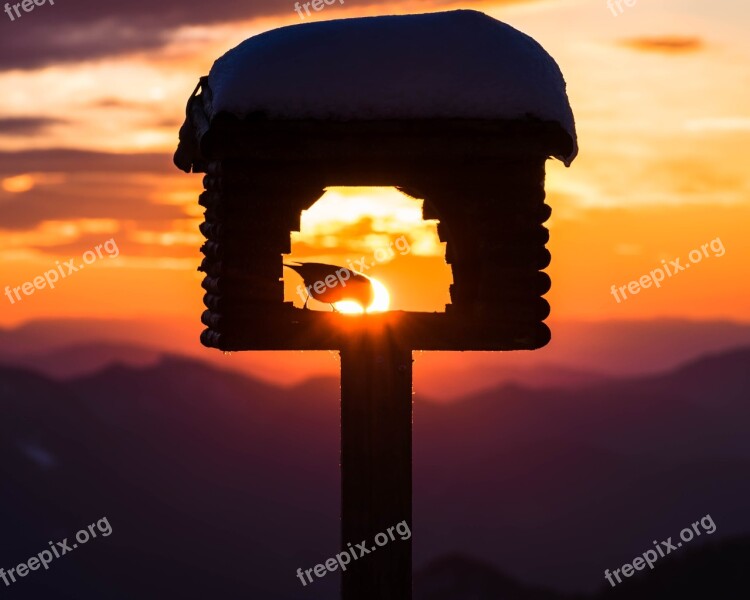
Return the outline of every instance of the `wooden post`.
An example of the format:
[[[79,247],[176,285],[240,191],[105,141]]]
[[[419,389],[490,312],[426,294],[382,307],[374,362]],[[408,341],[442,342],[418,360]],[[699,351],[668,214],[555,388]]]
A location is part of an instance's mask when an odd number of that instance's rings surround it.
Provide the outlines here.
[[[395,540],[379,538],[382,546],[376,546],[376,536],[406,520],[411,531],[412,517],[412,349],[402,347],[387,329],[376,331],[366,330],[353,335],[341,351],[342,423],[341,467],[342,471],[342,551],[355,548],[358,558],[350,564],[342,575],[342,600],[410,600],[412,579],[411,538],[405,541],[392,529]],[[370,553],[360,557],[361,551],[354,547],[363,541]]]

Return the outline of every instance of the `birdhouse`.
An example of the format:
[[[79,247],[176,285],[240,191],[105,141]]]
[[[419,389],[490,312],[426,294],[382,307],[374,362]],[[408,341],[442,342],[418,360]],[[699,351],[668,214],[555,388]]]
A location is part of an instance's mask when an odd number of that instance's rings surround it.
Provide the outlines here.
[[[220,58],[190,97],[174,163],[184,171],[206,173],[200,203],[205,209],[203,259],[205,302],[203,344],[225,350],[341,350],[341,543],[372,540],[398,522],[411,523],[412,395],[412,350],[507,350],[539,348],[551,339],[544,321],[551,309],[543,297],[549,288],[546,220],[551,216],[544,189],[545,162],[555,156],[569,165],[577,153],[575,129],[562,75],[554,60],[531,37],[473,10],[441,13],[331,21],[285,27],[249,39]],[[425,219],[436,219],[453,277],[449,304],[443,313],[392,312],[357,316],[295,308],[283,295],[283,255],[291,252],[291,233],[299,230],[301,216],[330,186],[393,186],[423,201]],[[354,563],[342,575],[342,597],[346,600],[411,600],[411,544],[402,541]]]
[[[190,97],[174,163],[184,171],[206,173],[200,203],[205,209],[203,260],[205,299],[203,345],[226,350],[341,349],[353,316],[296,308],[283,298],[283,255],[291,252],[290,234],[300,229],[300,213],[312,206],[329,186],[393,186],[424,201],[424,219],[439,219],[438,229],[452,271],[451,300],[444,313],[391,312],[378,316],[378,321],[397,329],[406,347],[424,350],[507,350],[540,348],[551,336],[544,322],[551,308],[543,297],[552,284],[544,270],[551,260],[545,223],[551,212],[545,201],[545,161],[554,156],[569,165],[577,153],[574,123],[561,72],[553,59],[530,37],[481,13],[465,10],[440,13],[328,21],[285,27],[250,38],[218,59]]]

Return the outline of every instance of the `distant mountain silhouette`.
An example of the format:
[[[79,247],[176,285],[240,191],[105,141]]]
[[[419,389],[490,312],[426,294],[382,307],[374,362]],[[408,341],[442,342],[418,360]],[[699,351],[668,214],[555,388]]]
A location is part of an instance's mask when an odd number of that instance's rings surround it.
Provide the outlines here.
[[[602,381],[608,377],[627,376],[670,370],[710,352],[723,352],[735,347],[750,346],[750,324],[725,321],[698,321],[659,319],[643,321],[580,322],[576,321],[550,322],[554,337],[548,346],[535,352],[471,353],[428,352],[415,354],[415,381],[420,392],[440,400],[450,400],[508,383],[537,388],[562,387],[572,388]],[[103,358],[109,357],[109,364],[130,360],[111,351],[113,346],[137,346],[164,353],[190,356],[222,368],[228,368],[284,386],[301,382],[314,374],[337,372],[337,363],[326,353],[237,352],[229,356],[199,346],[198,339],[202,326],[198,319],[175,318],[137,320],[53,319],[34,321],[12,329],[0,329],[0,363],[22,366],[29,365],[55,377],[74,376],[95,371],[103,366],[103,359],[92,354],[80,357],[80,362],[59,360],[51,352],[63,352],[69,347],[104,345]],[[294,370],[287,369],[288,361],[295,361]]]
[[[139,367],[156,364],[166,354],[162,351],[132,344],[118,343],[103,343],[91,342],[72,345],[41,352],[6,357],[4,363],[31,369],[56,379],[67,379],[95,373],[110,366],[118,364]]]
[[[437,559],[415,573],[414,582],[414,600],[578,600],[586,597],[559,594],[551,591],[535,589],[524,585],[504,575],[494,566],[468,557],[454,555]]]
[[[105,515],[114,527],[111,537],[92,541],[53,563],[49,571],[35,572],[6,590],[10,598],[140,599],[257,598],[289,600],[336,598],[336,579],[333,574],[302,588],[295,569],[311,567],[336,553],[338,545],[339,386],[336,379],[317,379],[284,390],[189,359],[166,356],[157,364],[138,367],[116,365],[63,383],[18,367],[0,368],[0,526],[3,533],[0,565],[9,568]],[[750,350],[740,349],[696,361],[669,374],[597,384],[579,390],[530,390],[510,385],[445,406],[416,397],[414,427],[415,513],[413,527],[416,566],[456,555],[478,557],[485,565],[443,563],[430,577],[477,590],[473,598],[495,598],[481,595],[480,582],[526,599],[562,597],[529,586],[592,594],[604,587],[603,570],[617,568],[650,547],[652,539],[665,539],[709,513],[718,529],[680,551],[700,579],[700,564],[714,555],[692,555],[705,542],[720,545],[729,556],[746,550],[725,540],[750,532],[750,480],[750,439],[747,435],[747,368]],[[446,594],[421,575],[417,594]],[[654,578],[671,568],[666,561],[653,571]],[[635,577],[622,585],[623,591],[641,585]],[[452,596],[422,595],[420,599],[448,600]],[[507,574],[495,578],[488,564]]]
[[[750,442],[747,419],[736,418],[747,409],[747,386],[742,383],[750,354],[746,349],[694,362],[672,374],[599,385],[582,390],[532,391],[512,386],[468,398],[459,405],[434,406],[415,404],[415,518],[428,523],[451,523],[450,536],[430,525],[414,541],[418,554],[428,561],[450,552],[482,556],[524,580],[559,589],[591,589],[604,569],[621,563],[653,539],[673,535],[708,512],[721,523],[715,537],[750,532],[750,516],[744,508],[750,499]],[[685,380],[685,372],[705,370],[707,364],[724,365],[702,380]],[[724,387],[720,406],[710,401],[724,381],[736,381],[735,388]],[[701,405],[690,398],[707,398]]]
[[[669,556],[651,571],[647,571],[642,577],[634,577],[613,588],[608,586],[596,599],[605,600],[662,600],[666,598],[672,598],[684,600],[745,600],[749,597],[750,585],[747,580],[748,566],[750,562],[750,537],[742,537],[687,550],[684,554]]]
[[[750,559],[750,536],[728,540],[718,544],[709,544],[673,557],[667,557],[655,565],[653,570],[646,569],[612,588],[608,583],[597,595],[568,595],[526,586],[506,576],[493,566],[472,558],[461,556],[449,556],[438,559],[415,573],[415,600],[659,600],[670,599],[693,600],[747,600],[749,585],[744,579]]]

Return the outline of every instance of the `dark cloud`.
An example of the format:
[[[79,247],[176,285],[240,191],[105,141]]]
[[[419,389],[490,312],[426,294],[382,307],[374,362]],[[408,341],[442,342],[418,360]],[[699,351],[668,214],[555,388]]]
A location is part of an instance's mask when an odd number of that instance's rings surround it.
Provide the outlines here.
[[[631,49],[643,52],[653,52],[673,54],[689,53],[699,51],[705,49],[705,43],[700,37],[680,36],[660,36],[658,37],[640,37],[627,39],[620,41],[620,45],[624,46]]]
[[[42,181],[27,192],[13,193],[0,191],[0,230],[22,230],[34,228],[45,220],[90,219],[106,219],[127,220],[140,223],[159,222],[189,218],[182,206],[168,204],[156,204],[149,199],[155,195],[155,175],[168,186],[169,177],[185,179],[172,164],[170,155],[157,153],[129,154],[115,154],[75,150],[56,149],[52,150],[34,150],[15,153],[0,151],[0,178],[27,173],[63,174],[63,179]]]
[[[37,68],[56,63],[75,62],[159,48],[167,42],[170,32],[182,25],[212,24],[288,12],[291,24],[295,15],[289,3],[272,0],[222,0],[218,2],[199,2],[195,0],[131,0],[124,2],[109,0],[64,0],[51,5],[45,4],[11,22],[7,15],[0,13],[0,70]]]
[[[0,195],[0,230],[30,230],[47,220],[102,219],[127,220],[136,222],[177,220],[189,218],[181,206],[166,204],[155,204],[148,199],[148,195],[153,191],[151,186],[140,184],[127,175],[114,174],[106,177],[88,178],[84,176],[71,176],[64,183],[40,185],[26,192]]]
[[[148,105],[147,104],[128,101],[118,98],[110,97],[106,97],[88,103],[85,105],[94,108],[109,108],[120,109],[141,108]]]
[[[0,152],[0,177],[4,177],[33,172],[78,173],[113,172],[118,173],[175,173],[171,154],[151,153],[124,154],[66,149],[45,149],[43,150],[29,150],[18,152]]]
[[[32,135],[45,132],[52,125],[68,123],[69,121],[59,119],[43,117],[30,117],[14,117],[0,118],[0,136],[21,136]]]
[[[64,0],[53,5],[45,4],[11,22],[5,13],[0,13],[0,70],[40,68],[52,64],[76,62],[157,49],[165,45],[171,33],[178,27],[186,25],[208,25],[274,15],[288,16],[288,24],[300,24],[299,19],[293,9],[293,2],[274,0],[223,0],[216,2],[192,0],[131,0],[124,2],[109,0]],[[425,10],[434,10],[436,1],[418,0],[414,4],[424,4]],[[500,4],[517,4],[538,0],[499,0]],[[437,0],[437,4],[447,4],[453,0]]]

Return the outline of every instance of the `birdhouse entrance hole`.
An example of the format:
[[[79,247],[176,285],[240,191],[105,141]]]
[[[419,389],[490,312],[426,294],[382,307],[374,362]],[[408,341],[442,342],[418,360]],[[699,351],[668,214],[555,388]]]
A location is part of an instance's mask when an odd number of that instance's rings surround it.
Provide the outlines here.
[[[411,197],[394,187],[327,187],[325,193],[308,208],[301,212],[300,230],[291,232],[291,253],[284,256],[284,264],[322,263],[352,270],[371,278],[375,298],[365,308],[368,313],[395,310],[430,312],[443,312],[450,301],[451,269],[445,259],[446,243],[438,237],[438,219],[424,219],[424,213],[431,214],[429,203],[423,213],[425,200]],[[284,299],[300,309],[306,302],[309,309],[331,311],[332,306],[308,297],[310,291],[299,274],[288,267],[284,272]],[[363,313],[363,307],[350,299],[333,304],[337,311],[344,313]],[[332,285],[340,286],[338,279],[331,278]]]

